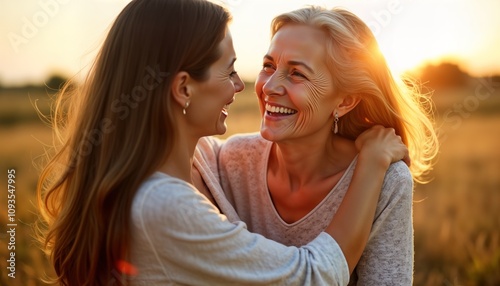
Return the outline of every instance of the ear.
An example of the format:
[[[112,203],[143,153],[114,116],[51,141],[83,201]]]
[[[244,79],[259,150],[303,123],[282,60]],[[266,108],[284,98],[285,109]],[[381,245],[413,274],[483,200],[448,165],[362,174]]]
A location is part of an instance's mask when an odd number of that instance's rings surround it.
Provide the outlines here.
[[[348,95],[343,98],[343,99],[339,104],[336,109],[337,113],[338,111],[338,116],[341,117],[348,113],[349,112],[357,106],[361,100],[359,96],[355,95]]]
[[[181,71],[176,74],[173,79],[171,87],[171,93],[173,100],[179,104],[183,109],[187,102],[191,101],[191,88],[189,84],[191,78],[189,74],[185,71]]]

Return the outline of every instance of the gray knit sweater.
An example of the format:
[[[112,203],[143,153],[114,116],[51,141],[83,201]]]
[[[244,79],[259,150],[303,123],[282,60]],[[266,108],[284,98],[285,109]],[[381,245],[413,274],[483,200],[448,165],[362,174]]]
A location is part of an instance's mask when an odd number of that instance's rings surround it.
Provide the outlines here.
[[[325,233],[321,233],[309,243],[301,247],[286,246],[248,231],[244,222],[238,221],[231,222],[199,192],[191,185],[179,179],[157,172],[142,184],[133,200],[132,209],[132,224],[131,263],[138,269],[138,274],[130,279],[130,285],[345,285],[350,278],[347,263],[339,246],[332,237]],[[236,214],[225,198],[218,183],[218,176],[213,169],[219,146],[210,144],[211,141],[203,140],[204,144],[199,146],[195,156],[195,164],[211,189],[221,210],[237,220]]]
[[[262,234],[266,237],[287,245],[299,246],[308,243],[326,228],[339,206],[348,188],[356,163],[356,158],[351,164],[338,183],[332,189],[328,196],[312,211],[300,220],[290,224],[282,220],[273,205],[266,183],[268,161],[272,143],[263,139],[259,134],[233,136],[227,140],[220,151],[219,158],[220,173],[222,185],[227,197],[242,220],[247,224],[250,231]],[[391,165],[387,171],[368,243],[351,279],[350,284],[355,285],[412,285],[413,271],[412,193],[413,189],[412,177],[407,166],[402,162],[398,162]]]

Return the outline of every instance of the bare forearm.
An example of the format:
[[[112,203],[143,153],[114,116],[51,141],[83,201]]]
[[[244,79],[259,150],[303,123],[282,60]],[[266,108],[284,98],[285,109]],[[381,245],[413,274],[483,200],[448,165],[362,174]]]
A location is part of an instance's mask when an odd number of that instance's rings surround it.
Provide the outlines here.
[[[360,258],[369,236],[385,174],[389,166],[390,162],[382,160],[376,160],[371,156],[361,152],[358,157],[357,165],[349,188],[339,208],[332,221],[325,231],[331,235],[337,241],[344,253],[351,272],[352,272]]]

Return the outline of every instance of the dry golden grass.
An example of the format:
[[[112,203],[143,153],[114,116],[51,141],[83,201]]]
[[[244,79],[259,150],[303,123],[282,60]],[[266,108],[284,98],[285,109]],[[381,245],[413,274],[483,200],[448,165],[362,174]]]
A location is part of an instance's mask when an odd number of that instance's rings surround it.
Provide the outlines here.
[[[443,140],[440,155],[430,176],[432,180],[428,185],[416,185],[414,211],[415,245],[415,285],[500,285],[500,97],[498,90],[493,95],[484,101],[458,124],[442,116],[438,121]],[[36,121],[31,120],[17,125],[2,126],[0,130],[0,185],[7,186],[7,169],[16,168],[17,212],[18,226],[16,231],[16,279],[8,278],[6,271],[7,263],[5,259],[0,260],[0,285],[44,285],[39,279],[47,273],[52,273],[46,259],[33,240],[32,225],[37,217],[34,194],[38,171],[33,164],[44,151],[42,143],[51,143],[50,129]],[[257,103],[252,91],[252,85],[247,85],[247,90],[236,97],[236,102],[231,106],[226,137],[234,133],[258,131],[260,123]],[[23,98],[11,99],[0,95],[0,110],[2,114],[16,110],[32,116],[33,110],[26,95],[20,94]],[[473,89],[459,91],[451,97],[435,94],[441,116],[451,110],[453,104],[460,103],[469,96],[473,96]],[[0,225],[5,229],[7,217],[6,204],[7,196],[5,191],[0,197]],[[0,232],[0,258],[8,257],[6,231]]]
[[[51,130],[38,123],[33,123],[0,129],[1,146],[0,151],[0,171],[0,185],[4,186],[4,191],[0,197],[0,225],[4,228],[7,224],[7,170],[15,168],[16,174],[16,217],[17,221],[16,234],[16,279],[7,277],[7,264],[6,259],[0,260],[0,285],[42,285],[38,279],[44,276],[44,272],[51,273],[46,259],[33,238],[33,223],[37,217],[35,194],[38,170],[33,164],[33,159],[43,153],[42,145],[38,140],[49,142]],[[8,257],[9,253],[7,248],[8,238],[4,230],[0,235],[0,258]]]
[[[416,259],[416,268],[415,285],[500,285],[500,148],[500,116],[484,116],[475,114],[462,123],[460,129],[447,131],[448,138],[443,143],[440,155],[432,173],[433,181],[425,185],[417,185],[415,193],[414,216]]]

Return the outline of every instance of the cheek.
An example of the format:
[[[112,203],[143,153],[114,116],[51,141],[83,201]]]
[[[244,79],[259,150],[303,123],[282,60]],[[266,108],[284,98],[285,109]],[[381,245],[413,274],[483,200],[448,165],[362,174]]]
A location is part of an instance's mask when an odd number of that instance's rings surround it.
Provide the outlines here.
[[[212,87],[210,91],[210,93],[214,97],[213,100],[217,102],[221,101],[225,103],[231,99],[234,96],[235,92],[235,88],[234,84],[230,79],[222,78],[215,82]]]
[[[203,87],[198,98],[198,104],[196,105],[200,110],[204,114],[203,110],[210,110],[214,111],[221,110],[224,105],[231,100],[234,95],[234,86],[229,80],[225,81],[221,80],[219,81],[215,81],[208,84]]]
[[[258,75],[256,79],[255,86],[254,86],[256,94],[257,94],[259,97],[262,92],[263,87],[264,85],[267,81],[269,77],[265,72],[261,71]]]
[[[306,95],[296,98],[294,103],[298,106],[302,106],[302,111],[300,114],[297,124],[299,129],[306,129],[310,127],[310,124],[317,124],[313,122],[324,122],[328,119],[333,109],[333,90],[331,84],[325,76],[319,76],[309,82],[305,82],[301,87],[302,91],[295,94],[302,94]]]
[[[307,98],[307,106],[311,111],[316,112],[322,109],[329,109],[332,103],[333,95],[333,90],[330,82],[327,76],[323,74],[319,74],[318,77],[311,81],[306,83],[305,86],[308,95]]]
[[[264,84],[268,81],[269,77],[267,74],[262,71],[258,74],[258,75],[256,79],[255,86],[254,85],[256,95],[259,102],[259,106],[262,114],[264,111],[264,99],[263,88]]]

